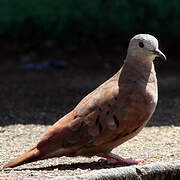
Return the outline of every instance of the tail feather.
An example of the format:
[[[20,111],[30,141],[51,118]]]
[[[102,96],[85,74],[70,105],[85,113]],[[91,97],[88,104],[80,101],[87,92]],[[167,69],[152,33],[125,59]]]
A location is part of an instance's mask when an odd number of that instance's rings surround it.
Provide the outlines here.
[[[50,158],[59,157],[63,156],[67,154],[67,151],[66,150],[62,148],[63,149],[59,149],[59,151],[51,152],[43,151],[38,149],[36,145],[35,147],[34,147],[20,156],[4,165],[3,168],[3,169],[7,168],[11,168],[22,165],[28,163],[34,162],[40,160],[42,160]]]
[[[3,166],[3,170],[5,168],[10,168],[18,166],[24,164],[40,160],[41,158],[42,160],[43,154],[35,147],[34,147],[17,158],[11,161]]]

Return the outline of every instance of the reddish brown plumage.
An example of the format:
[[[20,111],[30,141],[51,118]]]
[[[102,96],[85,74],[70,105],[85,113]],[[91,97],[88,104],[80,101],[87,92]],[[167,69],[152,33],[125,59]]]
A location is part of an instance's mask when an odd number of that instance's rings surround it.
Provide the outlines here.
[[[123,143],[137,134],[145,126],[155,109],[157,101],[157,82],[153,62],[147,65],[138,61],[135,58],[128,61],[127,59],[123,66],[115,75],[100,86],[84,98],[73,110],[58,121],[51,127],[48,130],[39,142],[31,149],[16,159],[5,165],[4,168],[13,167],[27,163],[52,157],[71,156],[71,157],[80,155],[89,157],[101,153],[107,154],[115,147]]]

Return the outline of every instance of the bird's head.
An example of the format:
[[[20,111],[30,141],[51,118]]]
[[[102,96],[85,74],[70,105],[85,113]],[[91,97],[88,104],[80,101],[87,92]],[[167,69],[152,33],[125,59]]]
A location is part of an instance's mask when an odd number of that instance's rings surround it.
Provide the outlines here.
[[[158,41],[154,36],[147,34],[139,34],[135,36],[130,40],[130,41],[127,54],[127,60],[129,56],[130,57],[132,57],[129,59],[135,59],[146,62],[151,62],[156,58],[154,57],[159,57],[163,59],[164,60],[166,60],[166,56],[159,50],[158,45]]]

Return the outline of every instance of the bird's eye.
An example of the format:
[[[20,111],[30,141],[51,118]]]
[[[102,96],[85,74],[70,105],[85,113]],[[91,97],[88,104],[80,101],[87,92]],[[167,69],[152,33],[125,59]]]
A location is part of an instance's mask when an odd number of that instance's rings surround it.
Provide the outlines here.
[[[142,48],[144,47],[144,43],[143,42],[139,42],[139,47]]]

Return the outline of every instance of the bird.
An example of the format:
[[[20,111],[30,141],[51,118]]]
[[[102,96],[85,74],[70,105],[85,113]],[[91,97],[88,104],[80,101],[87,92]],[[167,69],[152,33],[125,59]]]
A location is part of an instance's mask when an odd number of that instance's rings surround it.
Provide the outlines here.
[[[156,74],[153,61],[157,56],[166,61],[166,57],[159,49],[158,40],[153,35],[147,34],[137,34],[130,40],[126,57],[122,66],[118,72],[82,99],[75,107],[75,108],[60,119],[46,131],[38,143],[29,150],[15,159],[4,165],[3,168],[11,168],[36,161],[50,158],[66,156],[69,157],[82,156],[87,157],[98,156],[108,162],[114,163],[118,163],[126,165],[132,165],[140,163],[144,161],[140,159],[124,158],[111,152],[116,147],[122,144],[137,135],[147,123],[156,109],[158,98],[158,91]]]

